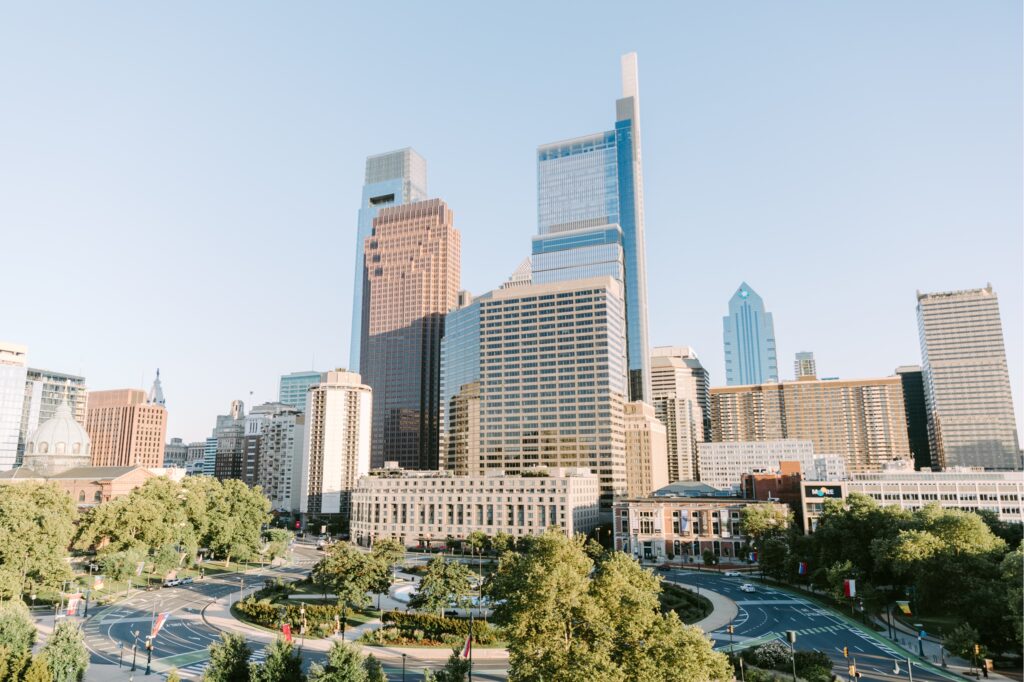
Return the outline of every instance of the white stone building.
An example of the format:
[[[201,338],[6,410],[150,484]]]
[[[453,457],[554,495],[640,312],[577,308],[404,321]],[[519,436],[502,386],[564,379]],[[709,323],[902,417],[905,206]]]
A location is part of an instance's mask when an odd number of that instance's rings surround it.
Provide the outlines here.
[[[816,454],[812,442],[808,440],[782,439],[783,440],[700,443],[699,448],[699,480],[714,488],[740,491],[743,473],[769,473],[780,471],[780,461],[796,461],[800,463],[803,480],[841,480],[847,476],[845,460],[841,455]]]

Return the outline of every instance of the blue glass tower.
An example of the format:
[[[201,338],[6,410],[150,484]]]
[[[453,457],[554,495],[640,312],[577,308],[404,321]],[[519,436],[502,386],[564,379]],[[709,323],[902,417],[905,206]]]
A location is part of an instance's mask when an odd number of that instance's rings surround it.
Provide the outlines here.
[[[729,314],[723,318],[724,349],[727,385],[746,385],[778,382],[778,374],[775,337],[772,314],[766,312],[762,298],[744,281],[729,301]]]
[[[279,403],[288,405],[305,412],[308,387],[321,383],[322,376],[320,372],[310,371],[306,372],[296,372],[281,376],[279,384]]]
[[[364,184],[358,219],[355,258],[349,367],[359,370],[360,364],[364,306],[364,241],[372,234],[373,221],[381,208],[427,200],[427,177],[425,160],[410,147],[400,150],[367,157]]]
[[[533,238],[533,282],[539,284],[608,275],[623,283],[626,303],[627,356],[630,400],[651,401],[647,322],[647,297],[637,63],[636,53],[622,56],[622,97],[616,101],[616,120],[614,130],[541,146],[538,150],[538,235]]]

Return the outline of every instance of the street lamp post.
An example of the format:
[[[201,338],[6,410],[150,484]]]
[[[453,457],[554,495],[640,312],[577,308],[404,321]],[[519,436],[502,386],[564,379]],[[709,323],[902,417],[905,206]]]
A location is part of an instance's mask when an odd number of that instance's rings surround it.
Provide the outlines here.
[[[730,636],[730,653],[734,653],[734,626],[731,620],[728,628],[728,632]]]
[[[146,641],[147,657],[146,669],[145,674],[150,676],[151,672],[151,666],[153,646],[153,642],[151,637],[147,637]]]
[[[140,633],[137,629],[131,632],[134,638],[133,648],[133,654],[131,671],[133,672],[136,670],[137,648],[138,637]]]
[[[306,622],[305,603],[300,604],[301,630],[301,638],[300,649],[304,648],[304,642],[306,627]]]
[[[402,682],[406,682],[406,660],[407,654],[402,653]]]
[[[791,651],[791,655],[793,671],[793,682],[797,682],[797,678],[795,656],[795,651],[794,647],[796,639],[796,631],[792,630],[786,631],[787,639],[789,643]]]
[[[118,664],[120,670],[122,667],[122,662],[123,648],[124,644],[123,642],[119,642],[119,647],[118,645],[119,653],[119,659]]]

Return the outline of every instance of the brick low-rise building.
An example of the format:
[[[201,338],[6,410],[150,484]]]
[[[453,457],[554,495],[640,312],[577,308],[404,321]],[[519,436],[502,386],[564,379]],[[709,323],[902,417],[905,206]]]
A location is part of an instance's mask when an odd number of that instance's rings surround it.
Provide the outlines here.
[[[538,469],[523,475],[505,475],[498,471],[490,471],[483,475],[461,476],[441,471],[418,472],[387,468],[360,478],[352,496],[351,537],[354,542],[366,546],[378,538],[393,537],[407,546],[436,547],[447,544],[448,539],[463,539],[476,530],[492,537],[500,532],[516,536],[535,535],[554,525],[569,535],[590,532],[599,522],[600,478],[585,469]]]
[[[703,552],[711,551],[725,563],[743,558],[743,551],[749,540],[742,532],[742,515],[745,508],[751,505],[770,503],[732,497],[692,496],[686,491],[678,492],[667,490],[677,486],[670,486],[647,497],[618,499],[614,506],[614,547],[642,561],[672,561],[684,563],[701,562]]]

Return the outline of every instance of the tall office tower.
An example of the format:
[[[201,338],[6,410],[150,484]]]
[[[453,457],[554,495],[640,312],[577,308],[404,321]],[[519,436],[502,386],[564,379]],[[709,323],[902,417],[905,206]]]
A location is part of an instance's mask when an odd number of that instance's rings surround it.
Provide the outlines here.
[[[794,367],[794,375],[797,380],[805,378],[817,379],[816,365],[813,352],[798,352],[795,354]]]
[[[425,159],[410,148],[400,150],[367,157],[362,198],[358,216],[355,255],[352,316],[349,367],[358,369],[361,365],[361,355],[362,333],[365,326],[366,303],[364,253],[365,240],[373,233],[373,222],[382,208],[427,200],[427,172]]]
[[[480,440],[480,303],[467,292],[460,292],[457,308],[448,313],[445,322],[445,334],[441,344],[441,456],[444,461],[443,468],[459,475],[482,475]]]
[[[855,473],[878,471],[889,460],[910,458],[902,384],[898,376],[876,379],[850,380],[809,380],[715,388],[711,389],[712,442],[724,442],[799,439],[813,442],[815,452],[844,455],[848,472]]]
[[[188,444],[187,449],[186,463],[185,466],[188,475],[201,474],[205,473],[204,465],[205,463],[205,453],[206,445],[205,441],[196,441]]]
[[[638,400],[624,405],[625,451],[627,497],[643,497],[669,484],[668,448],[666,426],[656,417],[654,407]]]
[[[982,289],[934,293],[917,293],[917,310],[932,462],[938,467],[977,466],[994,469],[1021,469],[1020,453],[997,296],[990,285]]]
[[[146,392],[140,389],[117,389],[102,391],[92,391],[88,395],[85,427],[91,441],[93,466],[138,466],[150,468],[161,467],[163,461],[167,424],[167,410],[162,404],[148,403]]]
[[[622,97],[616,101],[616,120],[614,130],[540,146],[537,151],[538,169],[538,234],[533,240],[532,281],[539,284],[608,275],[623,282],[626,305],[629,399],[650,401],[650,387],[642,168],[637,60],[636,53],[628,53],[621,58]]]
[[[299,478],[299,511],[304,517],[339,514],[346,518],[350,515],[351,494],[359,477],[369,472],[371,455],[371,428],[373,398],[371,388],[363,383],[358,373],[338,370],[326,372],[323,381],[309,390],[305,442]]]
[[[928,433],[928,416],[925,396],[923,372],[920,366],[914,365],[896,367],[895,374],[900,377],[903,390],[909,445],[914,461],[915,469],[927,468],[932,466],[932,461]]]
[[[760,296],[744,282],[739,287],[729,302],[729,314],[723,318],[724,346],[727,385],[753,385],[778,381],[776,346],[772,314],[765,311],[764,303]]]
[[[705,441],[710,432],[710,390],[708,373],[701,364],[694,350],[689,347],[657,347],[652,350],[651,367],[652,401],[657,418],[663,422],[667,430],[668,446],[668,471],[670,482],[696,480],[698,467],[698,444]]]
[[[39,426],[55,416],[58,407],[66,400],[75,420],[81,425],[85,425],[87,392],[84,377],[30,367],[27,371],[18,445],[18,463],[21,463],[27,438]]]
[[[318,384],[321,380],[323,373],[314,371],[296,372],[281,376],[279,386],[279,403],[289,405],[301,411],[305,410],[307,391],[310,386]]]
[[[214,476],[216,470],[217,438],[215,435],[205,439],[204,444],[204,455],[201,473],[208,476]],[[216,427],[213,432],[216,433]]]
[[[625,344],[624,301],[621,282],[608,277],[495,289],[450,314],[445,340],[444,398],[447,414],[448,468],[460,473],[477,473],[490,469],[515,473],[533,466],[587,468],[600,475],[604,510],[609,513],[613,495],[622,495],[626,489],[624,411],[628,388]]]
[[[172,438],[165,446],[162,466],[167,467],[176,467],[185,468],[188,457],[188,450],[189,446],[180,438]]]
[[[245,480],[245,430],[246,420],[244,402],[240,400],[232,400],[228,415],[217,415],[215,427],[211,435],[215,442],[214,449],[212,475],[221,480],[235,479],[240,480]]]
[[[440,343],[444,333],[445,314],[456,305],[459,290],[461,237],[453,224],[453,213],[442,200],[434,199],[381,210],[373,224],[373,235],[367,238],[364,249],[366,273],[365,307],[361,361],[361,379],[373,389],[372,463],[375,468],[387,461],[397,461],[403,469],[438,469],[439,444]]]
[[[25,393],[27,370],[27,347],[12,343],[0,342],[0,471],[12,469],[16,465],[19,447],[19,438]]]
[[[254,408],[253,413],[261,412],[263,416],[259,420],[258,449],[256,472],[256,484],[260,486],[265,496],[270,500],[272,511],[289,512],[298,509],[297,480],[302,457],[303,441],[303,431],[305,423],[304,411],[282,403],[277,403]]]

